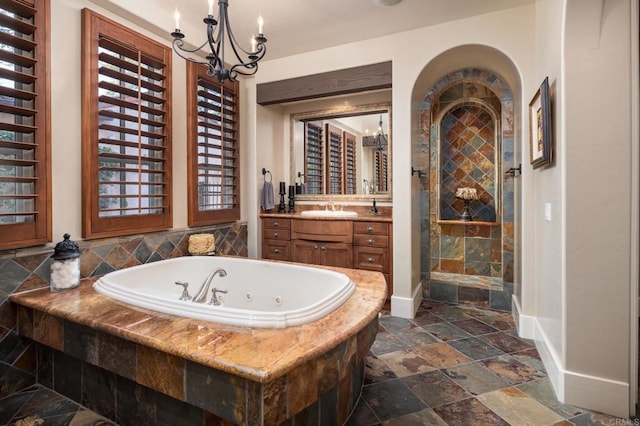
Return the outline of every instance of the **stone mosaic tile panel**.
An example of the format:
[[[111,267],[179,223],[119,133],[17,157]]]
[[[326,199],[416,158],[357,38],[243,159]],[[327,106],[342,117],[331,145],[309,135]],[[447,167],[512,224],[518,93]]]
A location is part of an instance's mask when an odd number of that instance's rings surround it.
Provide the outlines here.
[[[477,189],[478,199],[470,203],[470,209],[473,220],[493,222],[496,220],[495,182],[496,176],[496,148],[494,119],[484,108],[478,105],[463,105],[448,112],[442,120],[441,125],[441,131],[442,139],[440,149],[440,219],[445,220],[458,220],[463,210],[463,202],[455,197],[456,189],[463,187],[471,187]]]

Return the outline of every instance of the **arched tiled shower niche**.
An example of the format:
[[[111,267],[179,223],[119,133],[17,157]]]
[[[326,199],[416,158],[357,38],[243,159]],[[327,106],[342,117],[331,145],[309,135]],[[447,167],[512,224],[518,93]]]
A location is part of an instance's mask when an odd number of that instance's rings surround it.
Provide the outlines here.
[[[447,74],[436,82],[425,96],[421,110],[421,133],[416,154],[419,168],[430,172],[421,179],[421,258],[421,268],[425,298],[457,303],[468,303],[510,311],[513,290],[514,250],[514,209],[513,176],[505,173],[513,164],[514,142],[513,125],[514,109],[512,91],[504,79],[495,73],[485,69],[467,68]],[[460,187],[474,187],[480,199],[471,202],[472,222],[461,222],[462,202],[454,197],[455,190]]]

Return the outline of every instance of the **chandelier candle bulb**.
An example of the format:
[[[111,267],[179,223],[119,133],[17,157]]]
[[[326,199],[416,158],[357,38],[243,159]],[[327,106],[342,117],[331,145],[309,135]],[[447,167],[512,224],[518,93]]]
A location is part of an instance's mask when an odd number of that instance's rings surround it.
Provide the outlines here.
[[[175,18],[175,24],[176,32],[178,32],[178,30],[180,27],[179,22],[180,18],[180,14],[176,5],[174,16]]]
[[[251,41],[251,51],[254,52],[256,51],[257,43],[255,36],[252,36]]]
[[[213,16],[214,4],[214,0],[208,0],[208,14],[209,16]]]
[[[264,22],[262,16],[260,15],[258,19],[258,34],[263,34],[263,26]]]

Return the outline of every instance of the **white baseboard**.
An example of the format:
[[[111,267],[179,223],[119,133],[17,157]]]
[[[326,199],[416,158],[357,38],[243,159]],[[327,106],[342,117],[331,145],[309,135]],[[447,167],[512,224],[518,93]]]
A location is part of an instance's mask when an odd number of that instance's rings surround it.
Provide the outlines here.
[[[418,308],[422,300],[422,284],[419,282],[414,290],[411,298],[403,297],[392,295],[391,298],[391,315],[409,319],[414,318]]]
[[[566,371],[564,380],[565,386],[565,403],[595,411],[602,412],[622,418],[628,418],[630,414],[629,411],[629,384],[613,380]]]
[[[552,348],[544,332],[536,318],[532,316],[522,315],[519,303],[513,298],[512,303],[514,314],[518,320],[518,333],[520,337],[534,340],[536,347],[547,372],[547,375],[559,401],[567,404],[586,409],[604,413],[618,417],[626,418],[630,415],[629,408],[629,384],[600,377],[573,372],[565,369],[559,357]]]
[[[536,322],[534,317],[522,314],[522,311],[518,301],[514,294],[512,297],[512,311],[517,328],[519,337],[528,339],[535,340],[535,332]]]

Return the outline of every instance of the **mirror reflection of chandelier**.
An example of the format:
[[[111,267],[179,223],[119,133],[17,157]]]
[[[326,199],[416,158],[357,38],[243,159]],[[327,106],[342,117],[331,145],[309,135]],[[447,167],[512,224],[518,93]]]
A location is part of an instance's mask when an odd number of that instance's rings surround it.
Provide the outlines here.
[[[208,16],[202,20],[206,25],[207,39],[203,44],[195,48],[190,49],[184,46],[184,35],[179,28],[180,14],[176,6],[175,15],[175,30],[170,34],[173,38],[173,49],[182,59],[207,66],[209,76],[216,76],[220,84],[226,80],[235,81],[239,75],[249,76],[255,74],[258,69],[258,62],[265,56],[267,39],[263,35],[263,21],[261,15],[258,20],[258,35],[251,38],[251,50],[247,51],[239,45],[232,31],[227,11],[228,5],[228,0],[218,0],[219,10],[217,21],[213,14],[214,0],[208,0]],[[228,68],[225,59],[225,47],[230,47],[238,62]],[[207,60],[190,58],[188,54],[202,51],[207,53],[205,58]]]
[[[374,137],[375,145],[376,149],[379,151],[384,151],[386,148],[388,143],[388,139],[387,135],[384,134],[383,128],[382,115],[380,115],[379,127],[378,128]]]

